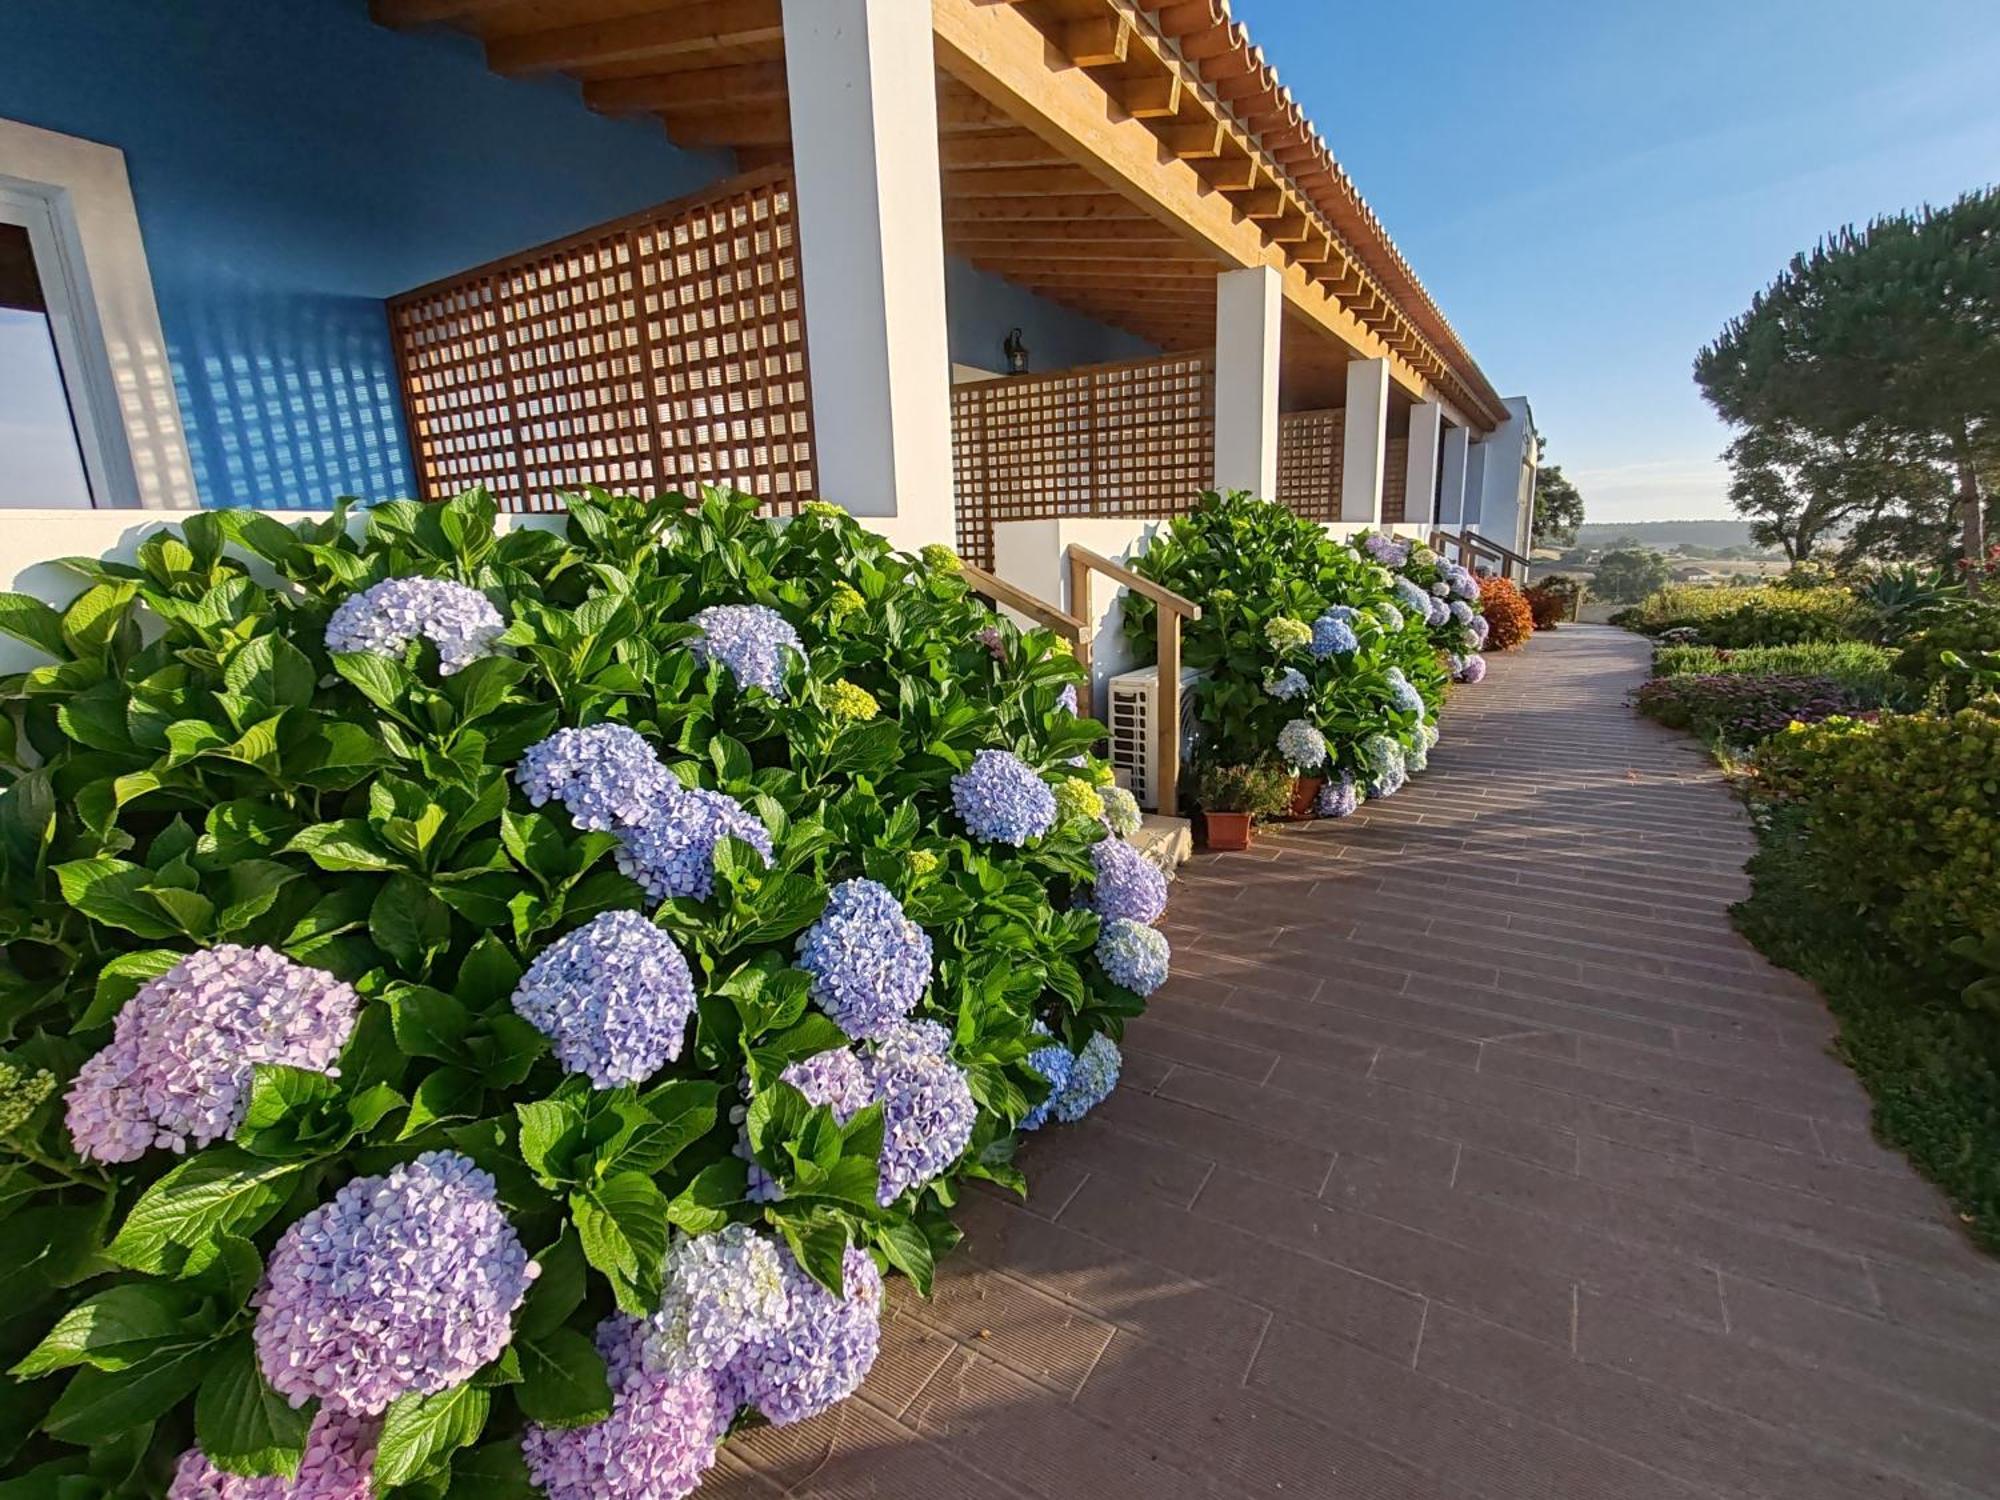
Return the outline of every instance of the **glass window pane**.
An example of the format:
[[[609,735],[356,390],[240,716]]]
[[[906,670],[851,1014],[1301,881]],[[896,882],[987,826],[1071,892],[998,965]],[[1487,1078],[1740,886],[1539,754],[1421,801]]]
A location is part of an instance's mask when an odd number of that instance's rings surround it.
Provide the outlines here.
[[[41,287],[26,229],[0,222],[0,507],[88,507],[92,501]]]

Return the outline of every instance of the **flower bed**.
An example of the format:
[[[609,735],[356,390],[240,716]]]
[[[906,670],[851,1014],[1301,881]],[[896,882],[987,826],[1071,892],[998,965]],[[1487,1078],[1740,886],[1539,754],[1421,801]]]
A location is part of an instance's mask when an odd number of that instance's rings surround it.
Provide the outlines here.
[[[1797,723],[1814,723],[1837,716],[1852,716],[1876,705],[1831,677],[1729,674],[1656,677],[1641,685],[1634,696],[1639,711],[1671,728],[1689,730],[1728,749],[1743,749],[1757,744]]]
[[[1658,590],[1643,602],[1613,616],[1612,623],[1658,637],[1673,631],[1691,631],[1697,643],[1730,648],[1850,639],[1859,635],[1870,614],[1848,590],[1838,587],[1799,588],[1774,585],[1752,587],[1677,585]]]
[[[0,596],[0,627],[44,649],[53,664],[9,679],[0,851],[7,1047],[0,1064],[10,1384],[0,1463],[42,1493],[416,1495],[680,1496],[694,1487],[734,1422],[802,1420],[854,1390],[874,1357],[886,1271],[928,1286],[964,1178],[1016,1186],[1016,1129],[1080,1117],[1117,1079],[1116,1035],[1166,973],[1160,876],[1106,831],[1136,812],[1087,752],[1103,729],[1073,716],[1078,668],[1045,632],[1022,635],[969,595],[947,550],[910,559],[824,505],[780,527],[742,497],[648,504],[599,495],[573,502],[565,532],[496,532],[484,499],[376,507],[357,540],[342,513],[289,529],[253,512],[201,514],[143,544],[136,567],[73,561],[87,585],[66,609]]]
[[[1354,540],[1358,549],[1391,571],[1403,584],[1395,585],[1398,602],[1413,613],[1422,608],[1434,647],[1452,662],[1454,678],[1464,681],[1483,677],[1483,667],[1470,675],[1466,665],[1486,647],[1491,623],[1485,618],[1481,582],[1471,570],[1450,562],[1424,544],[1383,533],[1363,533]]]
[[[1322,815],[1345,815],[1362,795],[1389,796],[1426,763],[1447,685],[1448,663],[1433,640],[1431,620],[1443,602],[1363,550],[1331,541],[1320,527],[1271,502],[1210,494],[1192,512],[1175,520],[1134,564],[1136,570],[1201,603],[1204,617],[1187,627],[1183,660],[1206,673],[1194,690],[1201,764],[1240,766],[1276,761],[1325,783],[1318,809]],[[1152,637],[1153,610],[1145,600],[1129,599],[1124,626],[1136,652],[1145,652]],[[1447,606],[1442,619],[1458,628]]]

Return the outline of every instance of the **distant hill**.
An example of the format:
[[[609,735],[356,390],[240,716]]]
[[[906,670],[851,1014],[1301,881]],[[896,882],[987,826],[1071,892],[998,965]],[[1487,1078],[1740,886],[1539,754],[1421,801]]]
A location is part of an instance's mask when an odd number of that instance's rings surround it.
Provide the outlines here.
[[[1708,550],[1751,546],[1748,523],[1738,520],[1674,520],[1639,522],[1592,522],[1580,526],[1576,545],[1601,548],[1627,536],[1647,546],[1663,551],[1685,544]]]

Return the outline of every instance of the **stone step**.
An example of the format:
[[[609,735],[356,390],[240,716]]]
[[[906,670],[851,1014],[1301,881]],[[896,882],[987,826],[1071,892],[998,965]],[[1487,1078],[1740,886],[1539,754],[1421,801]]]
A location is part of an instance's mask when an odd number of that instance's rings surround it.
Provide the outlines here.
[[[1179,864],[1191,854],[1193,845],[1189,819],[1149,813],[1143,816],[1142,827],[1128,840],[1141,855],[1156,865],[1170,881],[1174,878]]]

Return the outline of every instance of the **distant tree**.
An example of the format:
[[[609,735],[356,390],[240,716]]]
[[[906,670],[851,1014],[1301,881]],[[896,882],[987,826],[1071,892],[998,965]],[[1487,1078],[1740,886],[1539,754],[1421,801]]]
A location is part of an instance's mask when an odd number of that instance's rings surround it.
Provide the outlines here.
[[[1532,530],[1532,547],[1562,548],[1571,545],[1584,519],[1584,501],[1580,492],[1559,466],[1543,463],[1537,470]],[[1545,454],[1547,448],[1537,432],[1537,449]]]
[[[1669,565],[1659,553],[1636,546],[1619,548],[1606,552],[1597,564],[1591,585],[1593,596],[1615,603],[1637,603],[1668,582],[1670,575]]]
[[[1839,442],[1867,429],[1947,471],[1953,483],[1965,556],[1982,553],[1988,488],[1981,475],[2000,439],[2000,187],[1965,195],[1947,209],[1924,209],[1841,230],[1792,262],[1696,359],[1695,379],[1723,419],[1749,429],[1794,429]]]

